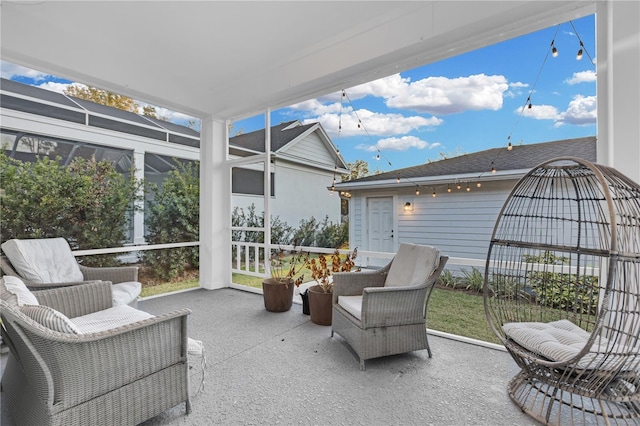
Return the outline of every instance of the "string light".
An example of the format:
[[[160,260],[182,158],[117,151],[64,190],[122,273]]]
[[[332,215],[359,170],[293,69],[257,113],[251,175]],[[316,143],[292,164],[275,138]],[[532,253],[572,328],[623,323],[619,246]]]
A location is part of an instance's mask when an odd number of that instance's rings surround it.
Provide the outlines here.
[[[376,160],[378,160],[379,162],[380,158],[379,152],[376,156]]]
[[[459,181],[456,186],[459,191],[461,189],[461,185]]]
[[[509,141],[507,149],[508,151],[512,151],[513,147],[512,143],[510,142]]]
[[[558,55],[559,54],[557,49],[554,44],[554,40],[553,39],[551,43],[552,51],[552,55],[553,57],[557,57]]]
[[[477,186],[479,188],[483,185],[481,183],[478,179],[476,187]]]
[[[576,60],[581,60],[583,55],[583,48],[584,46],[582,41],[580,39],[580,48],[576,56]]]
[[[400,183],[400,179],[399,175],[396,179],[396,182],[399,183]]]
[[[468,192],[470,192],[470,188],[469,183],[467,183],[466,190]]]
[[[436,198],[434,197],[436,197],[436,192],[434,188],[433,190],[432,197]]]
[[[419,188],[416,188],[415,193],[416,195],[420,195],[420,193]]]
[[[447,185],[447,192],[449,192],[450,194],[451,190],[451,189],[449,185]]]

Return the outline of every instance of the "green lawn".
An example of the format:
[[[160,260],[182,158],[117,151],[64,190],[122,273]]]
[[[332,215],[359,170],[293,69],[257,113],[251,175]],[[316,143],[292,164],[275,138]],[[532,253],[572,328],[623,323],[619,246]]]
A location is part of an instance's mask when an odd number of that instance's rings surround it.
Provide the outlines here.
[[[494,343],[501,343],[489,327],[485,315],[483,298],[481,294],[470,294],[459,291],[435,288],[428,306],[427,323],[427,328]]]
[[[470,294],[460,291],[436,288],[433,292],[429,305],[427,327],[431,329],[494,343],[501,343],[488,326],[484,311],[483,298],[481,294]],[[198,287],[198,279],[168,283],[147,287],[143,287],[141,296],[144,297],[191,288]],[[262,278],[239,274],[233,274],[233,282],[255,288],[261,288]]]

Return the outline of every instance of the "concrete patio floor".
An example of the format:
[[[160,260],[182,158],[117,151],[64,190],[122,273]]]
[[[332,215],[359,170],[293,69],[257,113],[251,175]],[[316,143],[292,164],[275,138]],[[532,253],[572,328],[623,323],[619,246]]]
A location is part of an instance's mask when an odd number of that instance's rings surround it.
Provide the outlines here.
[[[171,425],[413,425],[531,425],[538,423],[520,411],[511,401],[506,390],[507,382],[519,370],[506,351],[471,344],[436,335],[428,337],[434,358],[428,358],[426,350],[366,361],[366,371],[360,371],[358,359],[341,337],[330,337],[330,327],[313,324],[297,303],[286,313],[270,313],[265,310],[261,295],[232,289],[198,290],[144,300],[139,303],[140,309],[156,314],[182,307],[190,308],[189,336],[205,343],[207,364],[204,390],[197,392],[202,370],[196,358],[191,371],[192,414],[184,415],[184,403],[146,422],[144,426]],[[2,404],[2,425],[13,425]]]

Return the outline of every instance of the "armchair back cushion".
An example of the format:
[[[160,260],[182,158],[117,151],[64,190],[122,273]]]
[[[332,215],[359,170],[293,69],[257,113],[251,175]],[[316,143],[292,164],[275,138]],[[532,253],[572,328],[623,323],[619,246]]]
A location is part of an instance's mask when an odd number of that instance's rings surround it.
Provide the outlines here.
[[[422,284],[429,277],[438,266],[439,250],[433,247],[420,245],[401,243],[397,253],[392,261],[389,272],[386,278],[384,287],[406,286],[412,286]]]
[[[27,281],[39,283],[66,283],[83,281],[83,274],[65,238],[48,238],[46,239],[28,239],[22,240],[14,239],[4,242],[1,246],[3,251],[19,275]]]
[[[35,295],[30,291],[19,277],[11,276],[6,276],[0,277],[0,297],[12,306],[33,305],[38,305],[39,303]]]

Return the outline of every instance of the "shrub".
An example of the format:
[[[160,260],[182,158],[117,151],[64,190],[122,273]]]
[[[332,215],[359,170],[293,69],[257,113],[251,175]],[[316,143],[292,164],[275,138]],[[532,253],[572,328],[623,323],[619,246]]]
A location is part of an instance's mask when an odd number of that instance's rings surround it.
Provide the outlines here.
[[[332,248],[339,248],[348,241],[348,221],[341,224],[335,224],[329,221],[328,215],[325,218],[319,228],[319,230],[316,234],[315,245],[319,247]]]
[[[310,247],[314,245],[316,238],[316,233],[319,227],[319,224],[315,218],[311,216],[311,218],[307,220],[303,219],[300,222],[300,226],[296,230],[293,237],[295,241],[297,241],[300,246],[306,246]]]
[[[540,271],[531,271],[526,275],[537,302],[542,305],[583,314],[595,314],[597,310],[599,294],[598,278],[594,276],[572,274]],[[523,256],[525,261],[529,263],[537,263],[553,265],[567,265],[569,261],[568,257],[557,256],[547,251],[538,256],[528,255]]]
[[[4,152],[0,152],[0,222],[3,240],[15,239],[64,237],[73,249],[90,249],[122,246],[127,240],[128,223],[138,197],[140,186],[132,171],[128,176],[119,174],[110,162],[74,158],[67,168],[60,164],[60,157],[53,160],[46,157],[38,157],[35,162],[24,162],[10,158]],[[86,257],[82,263],[93,266],[111,266],[119,264],[116,254]]]
[[[170,171],[161,188],[151,184],[147,189],[155,192],[154,200],[149,201],[146,210],[146,222],[147,232],[146,239],[149,244],[159,244],[192,241],[197,241],[199,237],[199,163],[178,164],[176,169]],[[152,250],[144,252],[143,257],[146,264],[161,278],[171,280],[184,273],[187,269],[198,268],[199,264],[199,252],[198,247],[184,247],[161,250]]]
[[[463,277],[461,278],[461,282],[465,287],[468,290],[479,292],[483,292],[484,282],[484,276],[481,271],[474,267],[473,266],[471,270],[465,269],[462,270]]]
[[[439,278],[439,283],[443,286],[452,288],[456,288],[457,284],[458,284],[458,280],[453,274],[451,270],[445,269],[444,269],[441,274]]]

